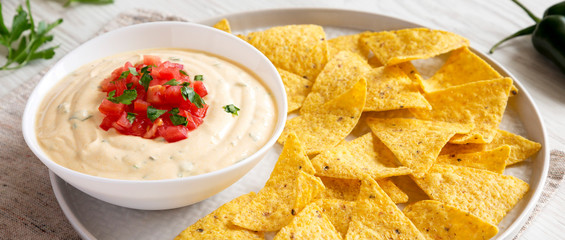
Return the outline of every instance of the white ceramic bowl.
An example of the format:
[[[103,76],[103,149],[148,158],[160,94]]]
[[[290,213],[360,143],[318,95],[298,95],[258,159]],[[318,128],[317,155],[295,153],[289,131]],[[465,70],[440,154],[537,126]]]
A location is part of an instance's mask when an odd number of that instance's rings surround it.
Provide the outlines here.
[[[23,133],[26,142],[35,155],[52,171],[64,180],[82,191],[94,197],[113,204],[125,207],[148,210],[167,209],[181,207],[201,201],[223,190],[238,180],[259,162],[275,142],[283,130],[287,112],[286,97],[283,84],[275,68],[265,56],[243,40],[219,30],[199,24],[175,22],[158,22],[130,26],[106,33],[85,43],[61,59],[42,79],[31,94],[24,111],[22,123]],[[240,64],[256,74],[272,92],[277,106],[277,121],[274,133],[262,148],[247,158],[231,166],[209,173],[176,179],[144,181],[108,179],[89,175],[65,168],[49,158],[38,145],[35,129],[36,115],[41,102],[50,89],[59,81],[74,70],[91,61],[123,52],[151,48],[171,48],[169,47],[199,50],[224,57]]]

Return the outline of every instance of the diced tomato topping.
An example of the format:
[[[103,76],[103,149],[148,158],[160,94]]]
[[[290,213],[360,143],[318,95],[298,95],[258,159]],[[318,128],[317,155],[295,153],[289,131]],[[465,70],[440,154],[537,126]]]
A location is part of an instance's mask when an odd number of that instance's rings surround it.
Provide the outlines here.
[[[205,97],[208,93],[202,81],[192,81],[187,73],[183,71],[184,65],[167,61],[162,62],[158,56],[145,55],[142,63],[134,65],[128,62],[114,70],[109,76],[100,83],[101,90],[109,97],[103,100],[99,107],[99,111],[105,116],[99,128],[108,131],[111,127],[122,134],[151,138],[162,137],[169,142],[174,142],[187,138],[190,131],[194,130],[203,123],[203,119],[206,115],[209,106],[205,104],[200,109],[182,94],[182,88],[191,88],[201,97]],[[152,122],[148,115],[148,110],[151,106],[156,111],[166,111]],[[149,74],[151,78],[149,83],[140,84],[143,74]],[[178,120],[178,116],[186,118],[186,123]],[[141,73],[145,67],[149,73]],[[172,115],[179,115],[175,117],[171,121]],[[136,73],[132,73],[133,69],[129,68],[135,68]],[[156,117],[153,113],[150,117]],[[132,95],[133,90],[136,95]],[[181,84],[186,82],[190,84]]]

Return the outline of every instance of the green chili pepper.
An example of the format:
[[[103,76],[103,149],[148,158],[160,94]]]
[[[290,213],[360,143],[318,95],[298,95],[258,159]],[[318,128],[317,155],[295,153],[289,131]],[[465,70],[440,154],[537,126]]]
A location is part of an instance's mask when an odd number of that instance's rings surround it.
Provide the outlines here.
[[[529,35],[532,34],[532,42],[536,50],[553,62],[565,73],[565,1],[556,4],[550,7],[545,11],[542,19],[538,18],[517,0],[511,0],[514,2],[526,12],[535,23],[534,25],[527,27],[503,39],[492,47],[489,52],[492,53],[501,44],[506,41],[519,36]]]

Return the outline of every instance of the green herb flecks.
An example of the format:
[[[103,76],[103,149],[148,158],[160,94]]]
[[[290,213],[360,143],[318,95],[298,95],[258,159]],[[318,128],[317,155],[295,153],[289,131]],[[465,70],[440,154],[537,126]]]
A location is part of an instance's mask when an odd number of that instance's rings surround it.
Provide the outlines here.
[[[240,109],[236,106],[232,104],[227,105],[223,106],[224,111],[228,113],[231,113],[233,117],[234,116],[238,116],[238,112]]]
[[[114,2],[114,0],[68,0],[64,5],[64,7],[68,7],[69,6],[74,2],[80,3],[97,4],[110,4]]]
[[[123,94],[119,96],[115,97],[116,91],[117,90],[114,90],[108,93],[108,95],[107,99],[112,102],[115,103],[122,103],[128,105],[132,103],[132,101],[136,99],[137,97],[137,91],[134,89],[130,90],[124,90]]]
[[[32,14],[29,0],[26,1],[27,12],[23,10],[21,4],[16,10],[16,14],[13,18],[11,29],[7,28],[4,22],[4,18],[2,14],[2,5],[0,2],[0,44],[7,48],[6,62],[0,68],[0,70],[11,70],[20,68],[32,61],[38,59],[50,59],[55,55],[55,50],[58,46],[41,49],[43,45],[53,40],[53,35],[47,35],[51,30],[63,22],[63,20],[59,19],[51,23],[47,23],[41,20],[36,27],[34,21]],[[28,31],[28,34],[23,34]]]
[[[133,83],[127,83],[126,85],[127,89],[131,89],[133,85]]]
[[[186,76],[190,76],[183,70],[179,70],[179,72],[180,74]]]
[[[120,80],[127,78],[130,74],[130,71],[128,70],[129,71],[125,71],[121,73],[119,78],[117,79]]]
[[[179,81],[177,81],[176,79],[172,79],[168,81],[161,85],[168,85],[175,86],[179,85]]]
[[[167,110],[163,110],[152,107],[154,106],[149,106],[147,109],[147,117],[152,121],[154,121],[162,115],[167,112]]]
[[[181,89],[181,93],[183,97],[185,100],[189,100],[192,103],[198,108],[203,108],[205,104],[204,100],[193,90],[195,89],[185,86],[184,85]]]
[[[127,117],[126,115],[127,120],[131,123],[133,123],[135,119],[137,114],[136,113],[128,112],[127,113]]]
[[[138,76],[139,74],[136,69],[137,68],[131,67],[128,68],[131,75],[132,74],[134,76]]]
[[[154,78],[150,75],[150,71],[148,70],[150,66],[145,66],[140,70],[142,75],[139,81],[139,84],[143,86],[145,88],[146,92],[148,88],[150,83],[153,79]]]
[[[178,115],[179,111],[179,109],[178,108],[174,108],[169,111],[170,116],[169,117],[174,126],[180,125],[187,126],[188,124],[187,118],[183,116]]]
[[[194,77],[194,81],[203,81],[204,80],[203,75],[195,75]]]

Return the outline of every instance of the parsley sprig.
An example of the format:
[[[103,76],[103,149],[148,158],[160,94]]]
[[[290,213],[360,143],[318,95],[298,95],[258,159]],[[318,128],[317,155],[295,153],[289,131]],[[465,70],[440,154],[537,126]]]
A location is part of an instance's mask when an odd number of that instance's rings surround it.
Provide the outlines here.
[[[189,100],[192,103],[198,108],[203,108],[205,104],[204,100],[201,98],[199,94],[195,92],[193,88],[187,86],[183,86],[181,89],[181,93],[183,97],[185,100]]]
[[[32,61],[38,59],[50,59],[54,56],[57,46],[41,49],[43,45],[53,40],[53,35],[48,34],[51,30],[63,22],[63,20],[59,19],[51,23],[47,23],[41,20],[36,27],[32,14],[29,0],[26,0],[27,13],[20,5],[16,10],[16,14],[13,18],[11,29],[8,29],[4,23],[4,18],[2,15],[2,5],[0,2],[0,44],[4,46],[8,49],[5,63],[0,68],[0,70],[11,70],[20,68]]]
[[[120,103],[128,105],[132,103],[132,101],[136,99],[137,97],[137,91],[134,89],[130,90],[124,90],[122,95],[116,97],[116,90],[114,90],[108,93],[108,95],[107,99],[112,102],[115,103]]]

